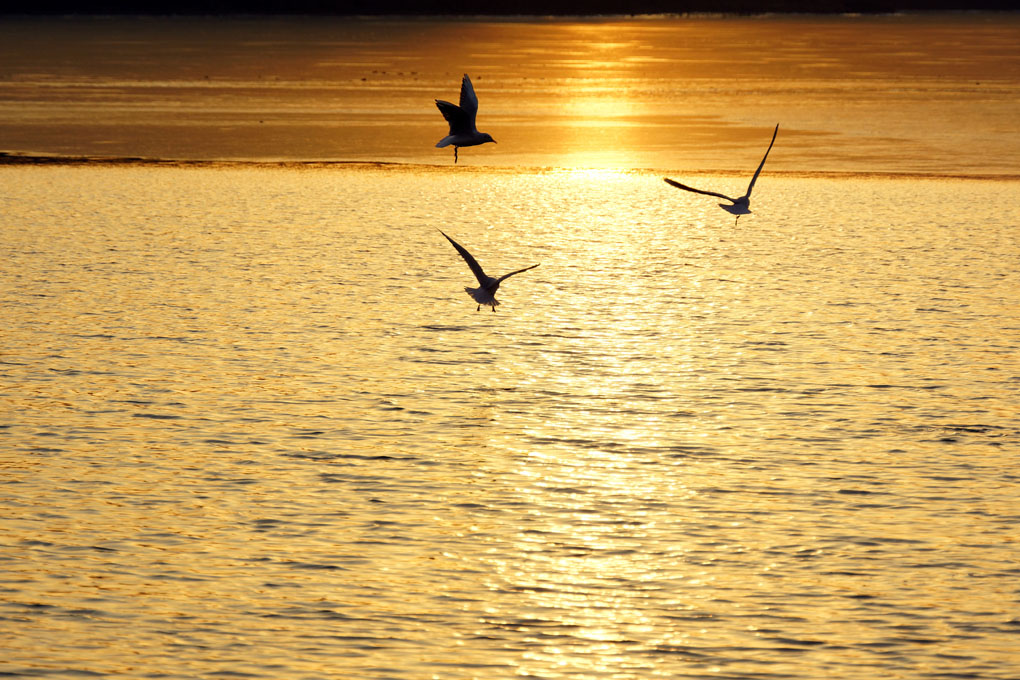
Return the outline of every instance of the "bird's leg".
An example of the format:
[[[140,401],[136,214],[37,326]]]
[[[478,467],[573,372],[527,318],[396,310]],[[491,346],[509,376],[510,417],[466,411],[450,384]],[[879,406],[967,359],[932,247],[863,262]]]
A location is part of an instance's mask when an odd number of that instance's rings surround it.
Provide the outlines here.
[[[479,304],[476,309],[476,313],[478,311],[480,311],[480,304]]]
[[[735,219],[735,226],[737,226],[739,219],[740,215],[737,215]]]
[[[496,311],[495,306],[492,307],[492,312],[495,313]]]
[[[458,153],[459,147],[455,146],[455,164],[457,163],[458,157]]]

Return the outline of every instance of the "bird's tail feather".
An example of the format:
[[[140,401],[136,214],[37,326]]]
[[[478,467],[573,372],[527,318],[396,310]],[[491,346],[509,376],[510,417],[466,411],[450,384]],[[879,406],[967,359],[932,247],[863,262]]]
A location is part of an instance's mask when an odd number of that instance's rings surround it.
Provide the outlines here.
[[[495,298],[493,294],[481,288],[475,288],[465,287],[465,291],[479,304],[494,307],[500,304]]]

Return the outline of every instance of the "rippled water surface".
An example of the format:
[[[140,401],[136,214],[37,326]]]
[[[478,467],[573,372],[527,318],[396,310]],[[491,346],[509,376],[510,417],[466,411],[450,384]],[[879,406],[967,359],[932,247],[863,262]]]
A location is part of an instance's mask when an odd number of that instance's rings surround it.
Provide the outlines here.
[[[17,676],[348,678],[955,677],[1016,678],[1018,657],[1016,457],[1020,442],[1020,285],[1015,182],[761,177],[755,214],[734,223],[706,197],[681,195],[651,173],[384,168],[90,167],[2,168],[3,307],[0,622],[5,647],[0,671]],[[459,239],[493,274],[542,263],[503,284],[498,312],[478,311],[462,289],[472,276],[436,227]],[[744,178],[703,176],[699,181],[723,188]]]
[[[918,678],[1016,679],[1020,674],[1020,504],[1020,182],[1020,55],[1014,14],[948,16],[446,21],[255,19],[8,19],[0,28],[0,676],[22,677],[372,679]],[[461,150],[459,165],[433,145],[446,131],[432,99],[456,99],[461,73],[471,72],[481,101],[479,125],[500,143]],[[776,122],[781,128],[747,215],[736,223],[710,199],[667,187],[663,175],[735,195],[742,193]],[[503,283],[498,311],[479,310],[463,291],[473,277],[439,229],[469,248],[492,275],[541,264]]]

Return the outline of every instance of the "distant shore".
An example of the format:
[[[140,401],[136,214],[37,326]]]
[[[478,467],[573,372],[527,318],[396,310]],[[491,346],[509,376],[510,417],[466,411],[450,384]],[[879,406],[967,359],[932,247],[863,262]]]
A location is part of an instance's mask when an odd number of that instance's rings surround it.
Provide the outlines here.
[[[255,0],[248,2],[233,0],[158,0],[144,3],[128,0],[90,0],[83,2],[64,0],[43,0],[33,3],[5,5],[1,15],[298,15],[329,16],[586,16],[613,15],[755,14],[778,13],[841,14],[874,14],[921,11],[1019,11],[1016,0],[642,0],[632,2],[613,0],[592,0],[588,2],[569,0],[528,1],[502,4],[480,4],[473,0],[426,0],[418,3],[408,0],[295,0],[284,2],[277,0]]]

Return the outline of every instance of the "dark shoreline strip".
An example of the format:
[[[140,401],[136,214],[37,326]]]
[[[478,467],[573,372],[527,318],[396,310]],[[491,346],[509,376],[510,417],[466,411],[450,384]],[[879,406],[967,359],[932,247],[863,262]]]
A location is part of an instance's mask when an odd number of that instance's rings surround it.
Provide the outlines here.
[[[447,171],[454,168],[448,164],[347,160],[275,160],[175,159],[127,156],[72,156],[37,154],[0,151],[0,166],[90,166],[94,167],[145,166],[211,168],[260,168],[325,169],[379,169],[425,171]],[[1020,181],[1020,174],[969,173],[878,172],[838,171],[795,171],[769,170],[768,175],[794,178],[859,179],[951,180],[971,180],[1013,182]],[[509,173],[532,172],[569,172],[576,168],[552,166],[460,166],[456,172]],[[637,174],[681,173],[694,176],[743,176],[747,171],[718,169],[709,170],[642,168],[620,168],[619,172]]]

